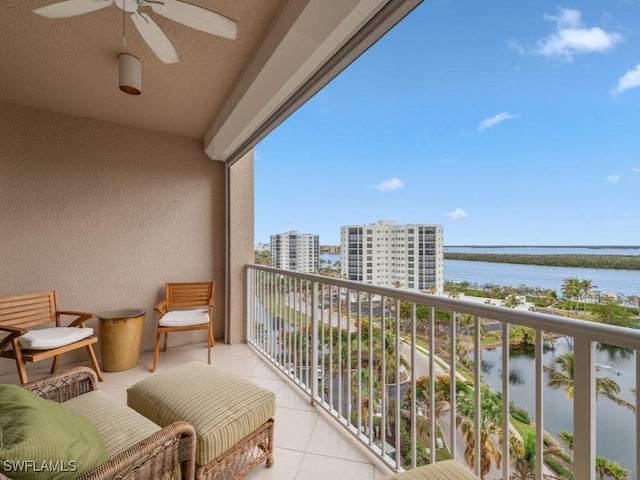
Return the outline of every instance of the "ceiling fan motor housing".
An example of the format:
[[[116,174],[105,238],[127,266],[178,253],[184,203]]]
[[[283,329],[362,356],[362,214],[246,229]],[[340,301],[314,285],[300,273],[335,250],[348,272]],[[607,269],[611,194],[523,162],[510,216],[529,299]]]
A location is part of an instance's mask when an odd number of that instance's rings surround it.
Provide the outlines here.
[[[113,0],[114,4],[127,12],[136,12],[138,9],[139,4],[138,0]]]

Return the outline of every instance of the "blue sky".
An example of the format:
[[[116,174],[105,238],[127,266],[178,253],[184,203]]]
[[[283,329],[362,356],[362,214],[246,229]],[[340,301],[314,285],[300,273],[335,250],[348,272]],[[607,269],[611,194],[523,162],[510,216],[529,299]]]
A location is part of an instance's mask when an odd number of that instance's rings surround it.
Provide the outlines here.
[[[341,225],[372,223],[385,218],[400,223],[442,223],[446,245],[474,244],[581,245],[640,245],[640,0],[526,1],[427,0],[256,147],[255,180],[255,242],[268,242],[271,234],[292,230],[320,235],[320,244],[339,244]]]

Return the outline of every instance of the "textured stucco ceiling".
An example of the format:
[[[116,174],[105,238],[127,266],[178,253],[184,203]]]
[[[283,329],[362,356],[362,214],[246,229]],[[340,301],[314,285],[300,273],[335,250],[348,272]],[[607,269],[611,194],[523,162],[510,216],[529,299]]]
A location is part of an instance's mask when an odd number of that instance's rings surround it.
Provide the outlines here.
[[[423,0],[191,0],[187,1],[237,21],[238,31],[236,40],[214,36],[192,29],[153,12],[148,6],[141,5],[139,10],[150,15],[173,44],[181,58],[180,63],[164,64],[159,60],[139,34],[128,15],[114,4],[90,13],[67,18],[51,19],[35,14],[33,10],[56,3],[60,0],[0,0],[0,101],[202,139],[205,153],[211,158],[232,164],[341,71]],[[130,52],[142,61],[142,95],[132,96],[118,90],[118,55]],[[126,35],[126,46],[123,41],[123,25]]]
[[[34,14],[32,10],[54,3],[58,0],[0,0],[0,101],[24,105],[198,138],[202,138],[222,108],[224,102],[261,42],[265,32],[285,2],[281,0],[188,0],[194,4],[220,13],[238,22],[238,33],[236,41],[214,36],[191,29],[145,9],[171,40],[182,60],[176,64],[163,64],[148,47],[129,18],[125,17],[126,47],[122,45],[123,19],[122,10],[113,5],[98,11],[66,19],[50,19]],[[141,58],[143,95],[133,97],[118,90],[118,55],[123,52],[131,53]]]

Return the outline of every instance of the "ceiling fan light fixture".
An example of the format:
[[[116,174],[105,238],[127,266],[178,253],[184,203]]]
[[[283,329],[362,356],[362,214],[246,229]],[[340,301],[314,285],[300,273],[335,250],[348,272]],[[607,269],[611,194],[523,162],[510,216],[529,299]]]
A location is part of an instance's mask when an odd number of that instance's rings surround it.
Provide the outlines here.
[[[119,88],[124,92],[131,95],[141,95],[141,63],[138,58],[130,54],[123,53],[119,55]]]

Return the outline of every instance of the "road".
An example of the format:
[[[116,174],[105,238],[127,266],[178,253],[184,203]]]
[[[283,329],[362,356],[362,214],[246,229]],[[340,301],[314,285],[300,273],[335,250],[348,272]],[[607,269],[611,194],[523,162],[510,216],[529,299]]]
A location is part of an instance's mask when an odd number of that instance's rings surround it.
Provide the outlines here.
[[[427,352],[418,347],[416,350],[414,374],[417,378],[430,375],[430,359]],[[438,425],[442,432],[444,441],[448,446],[450,451],[452,451],[451,447],[452,443],[450,433],[451,429],[450,414],[448,409],[438,420]],[[456,430],[456,439],[454,443],[455,453],[455,458],[464,464],[464,451],[466,443],[462,434],[459,430]],[[401,353],[407,360],[411,360],[411,346],[403,342],[401,345]],[[450,373],[444,370],[436,361],[435,366],[435,375],[437,376]]]
[[[450,414],[447,410],[438,420],[438,425],[441,430],[444,440],[452,452],[451,445],[454,444],[456,459],[465,465],[464,454],[466,442],[460,430],[456,428],[455,443],[451,439],[451,423]],[[414,374],[417,378],[424,376],[429,376],[430,368],[430,359],[428,351],[418,346],[416,352]],[[347,316],[343,315],[339,316],[335,311],[328,314],[327,309],[320,306],[315,311],[325,324],[343,329],[347,328]],[[448,363],[436,356],[435,371],[436,376],[449,374],[448,367],[442,367]],[[502,473],[492,461],[491,469],[484,480],[502,480]],[[306,302],[294,293],[287,296],[286,300],[289,305],[301,305],[303,312],[306,306]],[[402,342],[400,348],[401,353],[407,360],[411,360],[411,346]],[[355,323],[352,318],[349,322],[349,330],[356,331]],[[465,381],[464,377],[458,372],[456,372],[457,381]],[[545,464],[545,474],[553,473]],[[312,308],[309,306],[307,311],[311,312]],[[336,386],[333,391],[338,391]],[[346,398],[348,392],[344,392]]]

